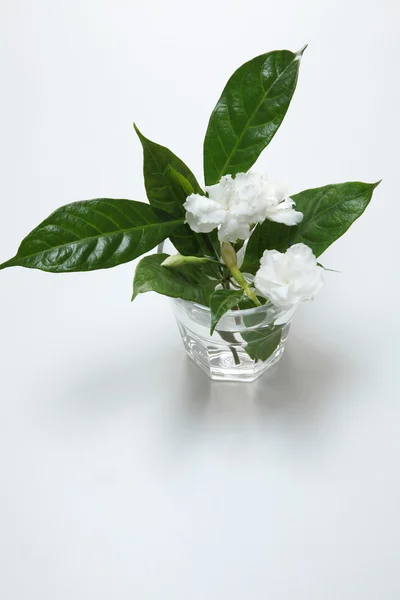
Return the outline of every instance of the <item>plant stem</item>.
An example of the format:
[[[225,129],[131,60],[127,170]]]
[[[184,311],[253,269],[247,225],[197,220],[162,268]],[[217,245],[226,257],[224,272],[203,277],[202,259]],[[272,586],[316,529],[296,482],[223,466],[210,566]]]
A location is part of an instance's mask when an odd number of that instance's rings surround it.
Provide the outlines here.
[[[238,343],[233,333],[227,332],[223,332],[219,331],[218,333],[222,339],[230,344],[234,344]],[[232,354],[234,359],[235,365],[240,365],[241,363],[239,356],[236,349],[233,345],[230,345],[229,348]]]
[[[235,280],[244,290],[246,294],[257,306],[261,306],[261,304],[254,292],[249,286],[243,275],[237,266],[228,267],[232,275]]]
[[[237,257],[236,252],[231,243],[227,242],[221,242],[221,254],[222,258],[229,270],[231,274],[234,279],[245,292],[248,297],[258,306],[262,305],[261,304],[254,292],[250,287],[247,282],[237,265]]]

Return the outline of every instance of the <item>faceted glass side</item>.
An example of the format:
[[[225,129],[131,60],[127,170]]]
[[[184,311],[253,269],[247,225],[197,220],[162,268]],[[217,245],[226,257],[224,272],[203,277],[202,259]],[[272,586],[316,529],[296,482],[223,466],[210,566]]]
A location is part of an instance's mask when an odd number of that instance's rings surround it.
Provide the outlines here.
[[[176,299],[172,301],[175,315],[185,348],[191,359],[213,380],[236,381],[253,381],[278,362],[283,353],[294,309],[289,311],[280,309],[270,304],[241,311],[230,311],[221,318],[214,333],[210,335],[211,316],[209,308],[182,300]]]

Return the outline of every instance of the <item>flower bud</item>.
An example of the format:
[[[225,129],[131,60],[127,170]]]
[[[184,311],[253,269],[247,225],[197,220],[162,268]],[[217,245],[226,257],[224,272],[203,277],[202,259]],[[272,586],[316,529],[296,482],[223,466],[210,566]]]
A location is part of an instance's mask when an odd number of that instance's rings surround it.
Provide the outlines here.
[[[227,242],[222,242],[221,245],[221,255],[224,262],[228,268],[236,267],[237,265],[237,256],[235,251],[231,243]]]
[[[160,265],[167,268],[174,268],[182,266],[189,264],[200,265],[200,264],[214,262],[209,259],[204,257],[187,256],[179,254],[175,254],[177,255],[168,256]]]

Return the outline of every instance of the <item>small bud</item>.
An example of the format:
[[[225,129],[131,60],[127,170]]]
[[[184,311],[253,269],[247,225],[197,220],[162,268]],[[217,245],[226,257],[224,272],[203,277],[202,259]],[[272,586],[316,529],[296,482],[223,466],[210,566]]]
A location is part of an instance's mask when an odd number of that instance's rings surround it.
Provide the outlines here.
[[[235,251],[231,243],[227,242],[222,242],[221,245],[221,255],[224,262],[229,269],[230,269],[237,266],[237,256]]]
[[[179,254],[168,256],[160,265],[167,268],[174,268],[189,264],[199,265],[205,263],[214,262],[210,260],[211,259],[192,256],[186,256]]]
[[[221,242],[221,255],[224,262],[230,271],[232,276],[238,284],[242,287],[249,298],[251,298],[256,305],[261,305],[253,290],[249,286],[245,278],[241,272],[237,265],[237,256],[235,251],[232,245],[228,242]]]

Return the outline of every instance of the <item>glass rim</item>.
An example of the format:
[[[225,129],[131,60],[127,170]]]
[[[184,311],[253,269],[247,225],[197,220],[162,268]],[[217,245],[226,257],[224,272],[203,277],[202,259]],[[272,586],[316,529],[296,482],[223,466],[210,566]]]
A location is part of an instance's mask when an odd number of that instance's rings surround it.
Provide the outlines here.
[[[288,313],[293,307],[278,307],[272,303],[268,303],[260,306],[256,306],[246,309],[233,310],[229,310],[225,313],[224,313],[223,317],[244,317],[252,315],[261,313],[268,310],[275,312],[275,316]],[[175,302],[187,304],[194,306],[205,313],[211,313],[211,308],[196,302],[185,300],[181,298],[170,298]]]

